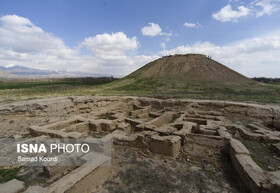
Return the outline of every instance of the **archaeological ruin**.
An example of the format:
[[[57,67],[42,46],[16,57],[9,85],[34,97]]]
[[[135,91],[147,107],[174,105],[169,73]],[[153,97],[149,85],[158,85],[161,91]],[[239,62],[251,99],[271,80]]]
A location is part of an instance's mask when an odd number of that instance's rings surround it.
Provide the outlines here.
[[[1,192],[10,193],[22,192],[27,193],[101,192],[109,192],[110,188],[120,188],[122,183],[127,183],[123,191],[144,192],[140,186],[137,190],[127,184],[137,181],[137,171],[129,167],[129,163],[134,164],[139,162],[138,168],[140,173],[142,164],[155,174],[165,168],[164,164],[173,164],[174,170],[161,174],[175,181],[168,187],[183,192],[180,188],[185,187],[189,188],[190,192],[246,192],[259,193],[280,192],[280,110],[279,106],[204,100],[157,99],[140,97],[89,97],[79,96],[51,99],[44,99],[0,105],[0,118],[1,138],[11,138],[22,141],[59,138],[74,139],[83,139],[92,144],[90,139],[95,139],[105,143],[109,143],[113,154],[109,156],[91,154],[81,155],[78,159],[83,162],[78,166],[60,166],[54,165],[28,168],[23,166],[9,167],[19,172],[12,178],[0,185]],[[184,171],[196,172],[198,176],[195,182],[191,183],[184,174],[193,175]],[[209,171],[204,179],[210,180],[206,183],[199,181],[204,171]],[[225,157],[229,159],[227,167],[222,167]],[[123,160],[119,158],[118,152],[124,152]],[[147,179],[148,184],[153,184],[153,179]],[[160,187],[149,187],[156,190],[160,191]],[[234,183],[242,184],[235,189]],[[3,148],[5,144],[1,144],[1,150],[4,155]],[[95,147],[102,148],[99,142]],[[75,160],[68,158],[64,162]],[[216,177],[220,182],[215,182]],[[228,174],[225,168],[229,168]],[[222,177],[225,173],[228,177]]]

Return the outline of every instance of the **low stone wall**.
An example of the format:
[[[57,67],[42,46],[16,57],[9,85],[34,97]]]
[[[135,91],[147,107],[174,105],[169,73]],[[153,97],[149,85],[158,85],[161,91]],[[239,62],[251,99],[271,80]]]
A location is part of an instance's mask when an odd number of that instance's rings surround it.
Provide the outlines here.
[[[185,144],[187,145],[188,143],[193,144],[197,144],[203,146],[213,147],[222,149],[226,148],[226,142],[222,137],[218,136],[207,135],[199,134],[194,134],[188,133],[190,134],[185,135]]]
[[[147,106],[143,108],[131,111],[130,111],[129,115],[132,116],[136,116],[141,114],[148,113],[151,111],[152,107],[150,104],[149,106]]]
[[[23,191],[24,189],[24,182],[14,179],[11,180],[5,183],[1,184],[0,183],[0,187],[1,193],[19,193]]]
[[[148,149],[153,153],[161,154],[162,155],[175,157],[179,155],[181,146],[181,137],[177,136],[160,136],[156,134],[158,133],[151,131],[145,131],[134,135],[115,137],[113,139],[113,143],[114,145],[127,146],[139,148],[143,148]]]
[[[133,101],[126,100],[128,97],[88,97],[76,97],[49,99],[22,102],[0,106],[0,115],[7,115],[20,114],[28,116],[45,116],[49,119],[28,126],[32,136],[48,135],[54,137],[78,138],[91,135],[97,137],[107,134],[105,138],[113,137],[113,145],[118,145],[148,149],[153,153],[175,157],[179,156],[182,145],[195,144],[219,150],[224,148],[228,153],[237,172],[252,193],[280,192],[280,171],[267,172],[262,169],[252,160],[250,152],[240,141],[232,138],[230,132],[241,138],[264,143],[273,143],[273,147],[279,150],[280,132],[274,131],[280,128],[280,107],[276,105],[261,105],[220,101],[196,100],[165,100],[136,97],[129,97]],[[102,165],[101,161],[99,165],[86,164],[79,167],[46,188],[31,186],[26,192],[51,192],[55,193],[70,192],[86,192],[91,189],[92,181],[97,181],[101,178],[100,173],[109,173],[109,167]],[[45,167],[46,174],[51,178],[66,168]],[[264,126],[275,127],[269,129]],[[234,121],[241,120],[240,124]],[[241,124],[249,122],[246,126]],[[81,113],[83,117],[76,115]]]
[[[40,193],[75,193],[77,192],[82,193],[86,193],[93,189],[99,183],[101,179],[107,176],[110,172],[110,167],[108,164],[110,158],[106,156],[102,155],[98,155],[94,154],[95,155],[88,157],[90,158],[85,158],[87,162],[83,165],[79,167],[60,179],[55,182],[48,187],[44,188],[37,186],[32,186],[27,189],[24,193],[35,193],[33,192]],[[85,155],[88,156],[90,155]]]
[[[237,102],[222,101],[204,100],[193,100],[189,99],[175,100],[174,99],[166,100],[146,98],[140,98],[139,96],[138,100],[143,104],[148,105],[152,105],[153,108],[161,109],[167,106],[169,107],[188,106],[194,104],[201,106],[204,106],[223,113],[226,116],[240,118],[247,120],[256,121],[262,121],[265,126],[270,126],[275,128],[280,131],[280,107],[276,105],[264,105],[252,104]]]
[[[157,127],[159,127],[165,124],[170,122],[173,118],[174,113],[168,112],[167,112],[162,115],[146,123]]]
[[[57,122],[46,125],[38,126],[31,126],[28,128],[30,133],[32,136],[36,136],[47,135],[53,137],[66,138],[70,137],[71,138],[80,138],[86,136],[89,130],[89,123],[83,118],[78,117],[80,118],[73,118],[68,120],[62,121]]]
[[[251,155],[249,151],[239,140],[233,139],[229,133],[224,127],[219,127],[218,133],[225,139],[229,142],[229,154],[233,165],[235,169],[244,183],[252,193],[280,193],[280,171],[272,172],[266,172],[261,168],[252,160]]]
[[[249,132],[243,127],[245,126],[237,125],[236,124],[232,126],[234,130],[237,130],[240,134],[243,139],[254,141],[269,143],[275,143],[280,142],[280,134],[276,134],[274,131],[275,134],[272,134],[273,131],[267,131],[267,130],[264,132],[257,130],[253,132]]]

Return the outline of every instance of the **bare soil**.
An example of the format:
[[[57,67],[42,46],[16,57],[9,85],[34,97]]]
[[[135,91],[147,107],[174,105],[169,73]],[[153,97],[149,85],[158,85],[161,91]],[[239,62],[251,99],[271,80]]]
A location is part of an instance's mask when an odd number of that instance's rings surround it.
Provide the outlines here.
[[[207,155],[203,155],[204,159],[199,162],[199,153],[201,157],[202,147],[197,146],[195,152],[198,154],[191,156],[188,162],[184,157],[176,159],[157,155],[153,155],[148,152],[143,152],[132,148],[120,147],[114,149],[112,157],[112,172],[110,177],[100,185],[92,192],[109,193],[144,192],[149,193],[160,192],[164,193],[175,192],[188,192],[192,193],[217,192],[244,193],[248,192],[238,177],[234,170],[228,157],[217,153],[210,157]]]

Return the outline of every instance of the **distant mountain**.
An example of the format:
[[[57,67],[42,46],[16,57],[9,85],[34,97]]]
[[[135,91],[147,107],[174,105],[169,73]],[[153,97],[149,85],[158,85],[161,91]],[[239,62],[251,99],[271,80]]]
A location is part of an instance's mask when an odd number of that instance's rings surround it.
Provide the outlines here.
[[[2,79],[9,78],[17,78],[17,76],[9,72],[5,71],[3,71],[1,65],[0,67],[0,82]]]
[[[97,77],[112,76],[108,74],[95,73],[76,71],[60,71],[48,70],[44,70],[32,68],[16,65],[17,66],[8,67],[0,66],[0,71],[2,71],[2,73],[0,75],[1,77],[6,78],[5,73],[3,72],[7,72],[10,75],[8,76],[10,79],[11,75],[16,75],[11,77],[14,77],[12,78],[19,77],[26,77],[24,78],[33,77],[41,77],[39,76],[46,77]]]
[[[3,71],[9,72],[9,73],[17,75],[25,76],[40,75],[38,76],[53,75],[58,74],[58,72],[54,71],[47,70],[35,69],[21,66],[17,65],[15,66],[9,67],[5,67],[1,66],[0,69]]]
[[[77,71],[56,71],[60,74],[58,75],[65,76],[71,76],[86,77],[108,77],[113,75],[110,74],[94,73],[87,72]]]

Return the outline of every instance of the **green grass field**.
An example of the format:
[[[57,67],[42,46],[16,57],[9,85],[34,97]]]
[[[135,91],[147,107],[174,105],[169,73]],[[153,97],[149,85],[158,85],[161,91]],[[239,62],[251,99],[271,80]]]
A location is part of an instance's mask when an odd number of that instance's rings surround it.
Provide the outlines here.
[[[97,80],[93,79],[85,81],[86,80],[68,80],[63,79],[52,81],[6,82],[0,82],[0,103],[6,103],[15,101],[64,96],[83,95],[106,95],[119,96],[117,95],[146,96],[160,98],[180,98],[203,99],[221,100],[264,103],[280,103],[280,84],[260,84],[259,86],[229,88],[212,83],[210,84],[206,83],[200,84],[193,82],[183,86],[168,84],[151,79],[139,79],[135,80],[131,79],[122,79],[113,81],[106,79]]]
[[[237,88],[232,88],[222,87],[218,85],[212,84],[207,85],[207,83],[204,84],[190,83],[183,87],[181,87],[174,85],[168,85],[151,79],[139,80],[122,79],[111,82],[109,81],[92,80],[92,82],[56,80],[51,82],[42,81],[24,82],[0,82],[0,103],[7,103],[15,101],[64,96],[83,95],[107,95],[117,96],[119,95],[144,96],[160,98],[180,98],[203,99],[221,100],[264,103],[280,103],[280,85],[273,84],[263,84],[258,87]]]
[[[0,81],[0,90],[7,89],[14,89],[29,88],[41,86],[49,86],[68,85],[72,86],[91,85],[98,85],[110,82],[114,80],[116,80],[112,77],[101,77],[95,78],[88,77],[84,78],[70,78],[56,79],[52,79],[32,80],[22,80],[18,81],[14,80],[10,81]]]
[[[124,78],[107,84],[101,85],[98,87],[100,94],[123,95],[146,96],[161,98],[180,98],[203,99],[220,100],[237,101],[246,102],[269,103],[280,103],[280,85],[272,84],[257,84],[240,87],[241,86],[231,87],[227,87],[223,85],[217,83],[211,82],[200,83],[196,82],[190,82],[182,86],[174,84],[169,84],[165,82],[159,82],[158,80],[150,79],[132,79]]]
[[[10,102],[22,100],[26,100],[40,98],[45,98],[61,96],[82,95],[90,95],[94,93],[92,90],[94,88],[98,85],[105,84],[116,79],[109,77],[102,77],[100,78],[67,78],[61,79],[41,80],[13,81],[4,81],[0,82],[0,103]]]

